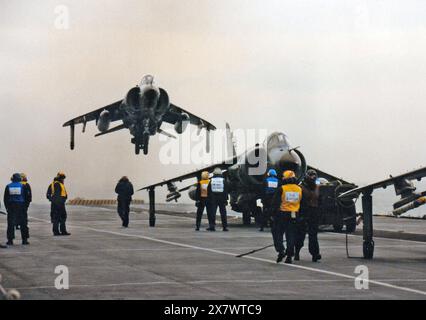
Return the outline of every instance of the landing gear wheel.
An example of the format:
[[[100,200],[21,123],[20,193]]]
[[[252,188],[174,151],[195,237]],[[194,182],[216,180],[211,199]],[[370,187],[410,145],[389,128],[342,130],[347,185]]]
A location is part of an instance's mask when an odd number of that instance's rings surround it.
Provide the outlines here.
[[[243,224],[244,225],[250,225],[251,223],[251,216],[250,211],[244,211],[242,216]]]
[[[143,148],[143,152],[145,156],[146,155],[148,154],[148,144],[145,144]]]
[[[369,260],[373,259],[374,253],[374,241],[364,241],[363,246],[363,253],[364,259],[369,259]]]

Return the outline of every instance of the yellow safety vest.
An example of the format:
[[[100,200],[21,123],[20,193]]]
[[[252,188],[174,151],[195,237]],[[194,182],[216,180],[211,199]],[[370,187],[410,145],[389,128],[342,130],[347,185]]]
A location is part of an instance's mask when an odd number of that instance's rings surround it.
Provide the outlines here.
[[[201,198],[207,198],[208,196],[208,186],[210,181],[208,180],[201,180],[199,181],[200,187],[200,194]]]
[[[61,195],[59,196],[63,197],[67,197],[67,194],[64,184],[58,181],[54,181],[53,183],[52,181],[51,188],[51,195],[53,196],[55,192],[55,183],[58,183],[60,185],[61,189]]]
[[[302,188],[295,184],[288,184],[282,186],[282,193],[280,210],[282,211],[289,212],[298,212],[300,208],[300,205],[302,197]]]

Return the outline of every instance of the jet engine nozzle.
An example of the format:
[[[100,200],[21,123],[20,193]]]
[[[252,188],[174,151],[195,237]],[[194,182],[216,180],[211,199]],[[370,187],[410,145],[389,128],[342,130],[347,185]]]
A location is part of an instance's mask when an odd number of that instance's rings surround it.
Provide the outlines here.
[[[102,111],[97,121],[97,125],[98,129],[100,132],[104,132],[108,130],[110,125],[111,119],[110,112],[106,110]]]

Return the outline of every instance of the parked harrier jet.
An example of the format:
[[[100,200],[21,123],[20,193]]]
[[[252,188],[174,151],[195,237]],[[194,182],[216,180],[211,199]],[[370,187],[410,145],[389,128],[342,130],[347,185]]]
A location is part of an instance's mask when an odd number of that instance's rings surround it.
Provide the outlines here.
[[[226,161],[206,167],[184,175],[167,180],[145,187],[139,190],[148,190],[150,198],[150,225],[155,227],[155,188],[160,186],[167,185],[169,192],[166,201],[171,201],[176,200],[181,197],[181,192],[188,190],[190,198],[194,200],[195,192],[195,184],[179,189],[174,183],[189,179],[199,177],[202,171],[207,171],[211,172],[215,167],[220,167],[230,187],[230,204],[233,210],[237,212],[242,212],[244,224],[250,224],[252,216],[256,217],[260,209],[257,205],[257,200],[261,199],[263,189],[262,185],[265,174],[268,170],[274,168],[280,176],[286,170],[294,170],[299,181],[303,179],[307,170],[312,168],[317,171],[319,177],[335,183],[323,188],[329,193],[325,195],[326,203],[332,203],[335,213],[339,216],[340,222],[346,221],[347,228],[349,221],[355,222],[355,213],[351,211],[351,213],[339,211],[335,202],[335,192],[339,186],[349,186],[341,192],[356,187],[344,180],[307,165],[305,158],[302,153],[296,148],[291,147],[287,137],[284,133],[277,132],[270,134],[262,145],[257,144],[254,148],[248,150],[237,157],[232,139],[232,134],[227,123],[228,136],[228,146],[233,146],[232,151],[232,158]],[[259,167],[264,168],[259,172],[249,172]],[[350,215],[353,219],[343,220],[344,216]],[[330,206],[324,209],[325,214],[330,211]],[[334,199],[328,201],[330,193]],[[258,158],[258,162],[252,161]]]
[[[124,99],[66,122],[63,126],[70,126],[71,134],[71,139],[70,146],[72,151],[75,145],[74,130],[76,124],[83,124],[83,132],[85,132],[87,122],[96,121],[97,128],[101,132],[95,135],[97,137],[124,129],[128,129],[133,137],[131,141],[135,146],[135,153],[139,154],[142,148],[145,155],[148,153],[149,138],[157,133],[163,134],[172,138],[176,138],[172,135],[164,131],[160,128],[163,122],[166,122],[174,125],[176,133],[181,134],[186,130],[189,123],[197,126],[200,132],[202,128],[207,130],[207,135],[206,148],[208,153],[210,148],[209,135],[209,131],[217,129],[211,123],[175,105],[170,103],[168,94],[164,89],[157,87],[154,83],[153,75],[145,75],[139,85],[130,89]],[[121,120],[123,123],[110,129],[110,123]]]

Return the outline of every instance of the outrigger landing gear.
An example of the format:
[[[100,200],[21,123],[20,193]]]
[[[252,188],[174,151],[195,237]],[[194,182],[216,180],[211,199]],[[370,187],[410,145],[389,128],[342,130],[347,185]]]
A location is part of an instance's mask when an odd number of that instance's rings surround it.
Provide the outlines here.
[[[364,239],[363,248],[363,255],[365,259],[373,259],[374,253],[373,229],[373,219],[372,196],[372,190],[367,190],[369,191],[364,192],[362,197],[363,217],[363,241]]]
[[[155,211],[155,188],[150,188],[149,191],[149,223],[150,227],[155,227],[156,220]]]

